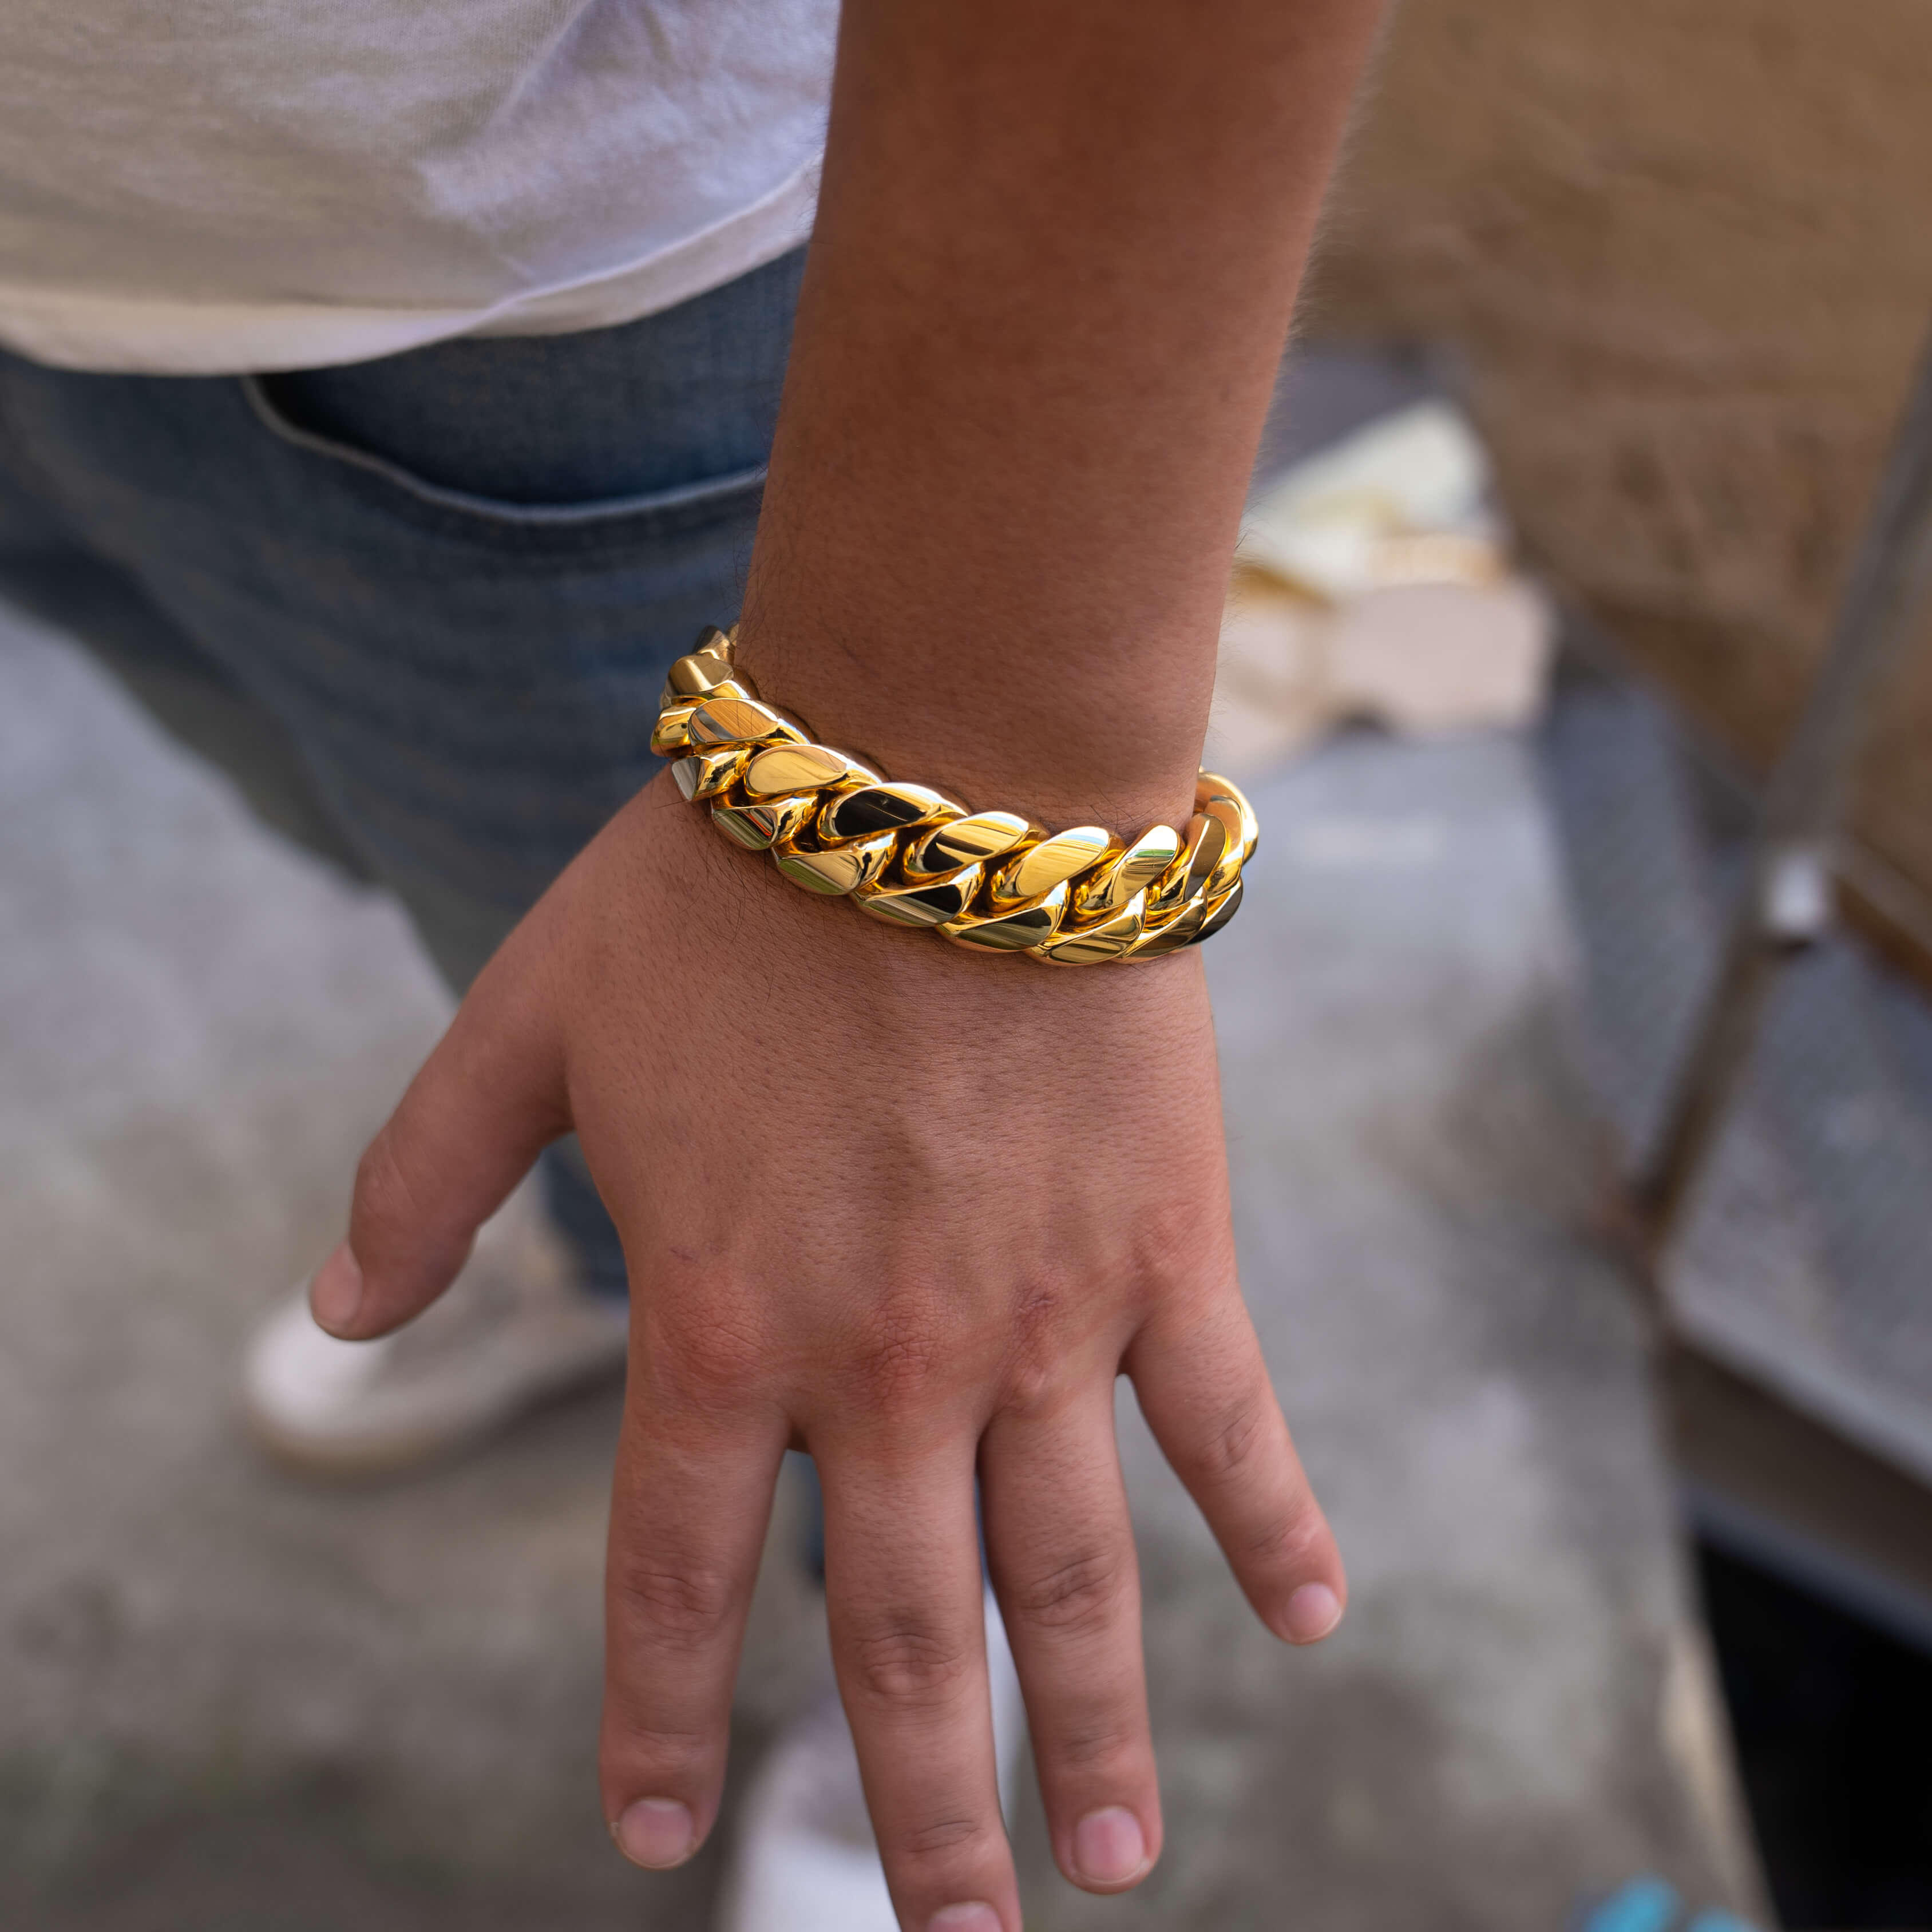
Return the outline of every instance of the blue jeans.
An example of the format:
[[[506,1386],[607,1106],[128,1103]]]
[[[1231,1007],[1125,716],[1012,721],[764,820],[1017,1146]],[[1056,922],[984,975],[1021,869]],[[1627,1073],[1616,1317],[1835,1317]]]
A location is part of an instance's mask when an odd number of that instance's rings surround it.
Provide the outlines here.
[[[258,378],[142,377],[56,371],[0,352],[0,594],[84,640],[172,734],[227,770],[263,818],[360,878],[394,890],[450,986],[458,992],[571,857],[657,767],[647,744],[665,669],[705,623],[734,621],[751,549],[803,260],[802,250],[670,310],[620,328],[571,335],[450,343],[367,364]],[[596,1288],[623,1292],[622,1252],[572,1142],[544,1156],[552,1207]]]

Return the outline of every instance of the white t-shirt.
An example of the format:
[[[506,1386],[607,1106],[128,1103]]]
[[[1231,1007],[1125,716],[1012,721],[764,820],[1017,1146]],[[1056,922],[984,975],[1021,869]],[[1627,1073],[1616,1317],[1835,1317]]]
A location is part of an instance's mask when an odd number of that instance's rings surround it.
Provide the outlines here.
[[[0,344],[49,363],[88,369],[216,374],[370,358],[459,334],[542,334],[611,325],[667,308],[784,254],[809,232],[824,141],[837,0],[0,0]]]

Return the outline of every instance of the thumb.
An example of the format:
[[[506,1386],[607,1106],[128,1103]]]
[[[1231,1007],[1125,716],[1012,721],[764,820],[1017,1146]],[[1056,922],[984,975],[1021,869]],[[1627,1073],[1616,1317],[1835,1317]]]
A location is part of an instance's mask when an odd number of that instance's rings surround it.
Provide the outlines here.
[[[466,1260],[478,1227],[506,1198],[544,1146],[569,1129],[560,1040],[549,978],[532,956],[536,935],[528,924],[512,935],[478,976],[446,1032],[359,1161],[347,1238],[329,1257],[310,1285],[310,1312],[323,1330],[346,1340],[374,1338],[406,1322],[442,1293]]]

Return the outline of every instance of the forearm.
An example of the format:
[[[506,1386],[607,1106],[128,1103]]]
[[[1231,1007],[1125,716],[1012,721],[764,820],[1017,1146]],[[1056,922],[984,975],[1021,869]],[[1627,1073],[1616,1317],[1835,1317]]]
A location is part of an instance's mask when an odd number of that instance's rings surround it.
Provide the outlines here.
[[[317,1318],[346,1340],[388,1332],[442,1292],[485,1216],[546,1139],[572,1126],[622,1236],[632,1294],[626,1419],[614,1492],[601,1779],[605,1816],[628,1856],[657,1868],[688,1858],[718,1815],[735,1672],[776,1472],[788,1441],[809,1449],[825,1488],[828,1627],[892,1905],[907,1932],[1019,1932],[1018,1889],[1004,1831],[985,1658],[986,1578],[1011,1632],[1054,1858],[1070,1880],[1099,1892],[1138,1883],[1161,1852],[1160,1808],[1140,1656],[1137,1562],[1113,1424],[1120,1375],[1270,1630],[1301,1643],[1335,1627],[1346,1590],[1338,1552],[1292,1446],[1237,1281],[1210,1020],[1198,968],[1035,974],[850,921],[729,855],[661,784],[615,815],[494,957],[361,1167],[350,1237],[316,1283]],[[848,0],[826,178],[740,647],[754,686],[829,742],[971,805],[1126,833],[1185,821],[1205,718],[1226,565],[1271,378],[1376,0]]]
[[[1130,833],[1156,820],[1184,822],[1208,707],[1225,574],[1270,387],[1348,101],[1380,13],[1379,0],[1240,0],[1109,6],[1097,0],[846,0],[825,180],[744,620],[745,654],[763,689],[826,738],[982,808],[1001,805],[1060,825],[1096,820]]]

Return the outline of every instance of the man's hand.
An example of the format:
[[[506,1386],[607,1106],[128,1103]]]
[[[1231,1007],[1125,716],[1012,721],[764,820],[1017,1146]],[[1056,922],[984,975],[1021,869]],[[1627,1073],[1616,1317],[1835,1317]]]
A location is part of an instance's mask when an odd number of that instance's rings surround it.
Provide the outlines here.
[[[1114,1438],[1114,1381],[1126,1372],[1161,1445],[1202,1507],[1259,1616],[1291,1642],[1321,1637],[1341,1614],[1340,1558],[1295,1458],[1236,1286],[1210,1023],[1198,956],[1076,971],[962,953],[804,896],[722,840],[662,782],[648,788],[582,855],[491,962],[361,1166],[349,1243],[317,1279],[317,1316],[336,1334],[375,1336],[417,1313],[448,1284],[475,1229],[547,1140],[573,1124],[623,1237],[634,1296],[630,1369],[610,1531],[602,1791],[620,1846],[643,1864],[676,1864],[699,1845],[717,1814],[737,1652],[782,1453],[808,1448],[823,1479],[832,1640],[888,1880],[904,1924],[920,1932],[947,1907],[982,1903],[1012,1932],[1019,1912],[997,1795],[983,1647],[976,1474],[992,1576],[1018,1659],[1057,1860],[1070,1879],[1096,1891],[1132,1886],[1159,1855],[1162,1828],[1142,1673],[1136,1553]]]
[[[634,1291],[632,1368],[610,1547],[604,1794],[621,1844],[643,1863],[677,1863],[716,1816],[736,1653],[780,1454],[808,1447],[824,1480],[832,1641],[889,1882],[910,1932],[1018,1932],[1018,1907],[994,1789],[974,1501],[978,1475],[991,1569],[1019,1664],[1058,1862],[1090,1889],[1132,1885],[1158,1854],[1161,1829],[1140,1662],[1135,1556],[1112,1433],[1114,1378],[1124,1370],[1262,1618],[1290,1640],[1319,1637],[1340,1614],[1340,1562],[1298,1466],[1235,1286],[1210,1023],[1198,956],[1067,972],[956,953],[805,897],[727,848],[660,783],[598,838],[494,959],[363,1165],[350,1241],[316,1282],[317,1317],[338,1334],[370,1336],[410,1316],[451,1280],[475,1228],[550,1138],[574,1125],[624,1239]],[[1244,493],[1316,214],[1379,0],[1244,0],[1124,8],[1100,0],[844,0],[825,178],[741,632],[740,657],[772,702],[890,772],[1062,826],[1184,823],[1206,717],[1220,609]]]

